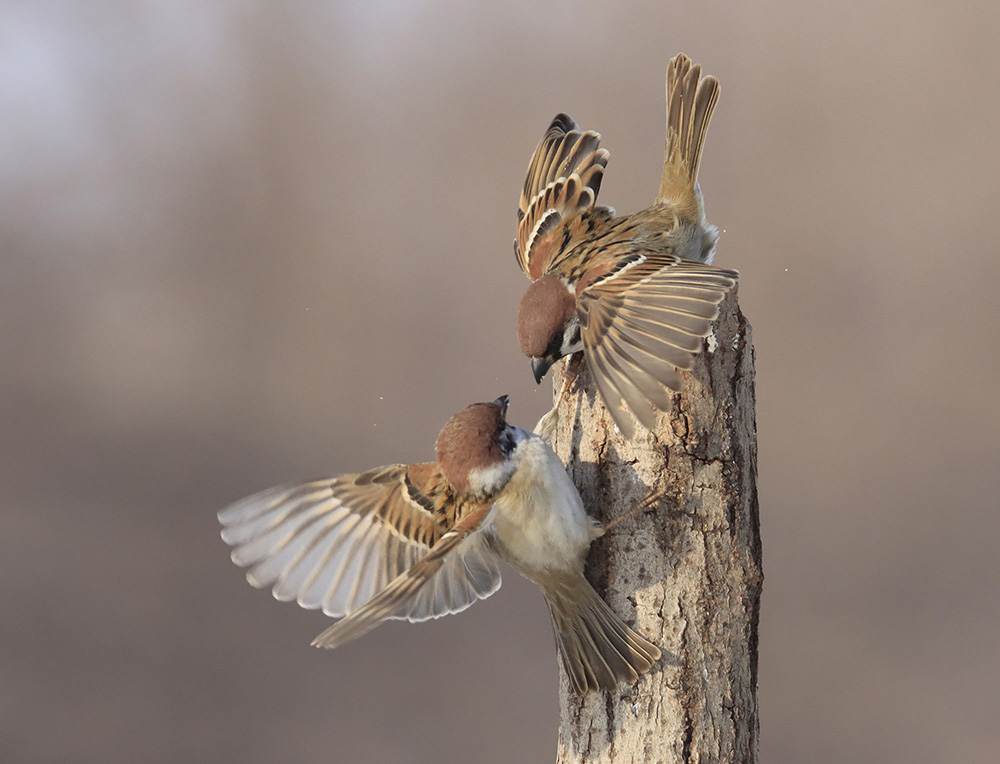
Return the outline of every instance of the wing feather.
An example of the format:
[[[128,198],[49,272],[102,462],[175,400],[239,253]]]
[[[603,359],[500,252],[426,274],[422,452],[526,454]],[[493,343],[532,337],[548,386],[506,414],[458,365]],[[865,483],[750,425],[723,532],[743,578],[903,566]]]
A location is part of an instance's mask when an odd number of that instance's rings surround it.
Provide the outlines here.
[[[639,367],[628,363],[627,359],[615,353],[607,342],[594,353],[602,360],[600,364],[610,383],[618,392],[640,423],[649,430],[655,425],[655,415],[650,405],[653,396],[659,396],[654,389],[655,381]],[[658,393],[667,396],[660,387]]]
[[[378,594],[362,606],[321,633],[313,642],[315,646],[331,648],[342,645],[366,633],[386,619],[404,617],[414,620],[413,605],[426,585],[433,581],[437,589],[434,596],[428,597],[434,607],[445,608],[451,603],[450,589],[453,579],[438,580],[437,573],[449,558],[470,535],[487,523],[493,507],[488,504],[474,509],[447,532],[427,555],[407,571],[399,576]]]
[[[233,547],[232,561],[248,569],[247,580],[258,589],[270,586],[275,597],[339,618],[359,609],[424,558],[449,532],[447,484],[434,464],[394,465],[359,474],[270,489],[236,503],[219,512],[223,539]],[[402,617],[421,620],[459,611],[494,592],[500,586],[500,573],[486,539],[474,533],[454,557],[440,564],[427,594],[416,599]]]
[[[735,285],[738,273],[684,260],[668,254],[632,252],[582,290],[578,298],[584,353],[607,405],[620,430],[629,438],[631,425],[622,426],[628,418],[621,408],[622,399],[642,425],[650,429],[655,425],[655,410],[667,411],[672,403],[667,390],[680,391],[681,381],[678,371],[690,369],[724,297]]]
[[[592,131],[583,131],[568,115],[559,114],[552,122],[532,156],[519,202],[517,233],[515,252],[519,265],[529,278],[539,278],[547,265],[542,261],[552,257],[552,247],[544,245],[558,235],[556,230],[562,222],[594,207],[610,153],[599,147],[601,135]]]
[[[631,440],[634,434],[634,426],[627,414],[622,407],[623,397],[614,385],[612,372],[606,367],[603,354],[598,352],[585,353],[589,365],[592,370],[595,381],[607,408],[625,440]]]

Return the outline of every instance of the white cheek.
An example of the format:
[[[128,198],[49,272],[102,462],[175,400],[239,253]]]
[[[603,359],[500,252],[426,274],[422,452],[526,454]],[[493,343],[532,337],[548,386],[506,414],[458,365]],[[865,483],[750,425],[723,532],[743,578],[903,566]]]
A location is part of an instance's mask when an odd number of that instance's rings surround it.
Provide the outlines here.
[[[560,349],[564,356],[581,350],[583,346],[580,336],[580,328],[578,316],[574,315],[567,325],[564,331],[562,344]]]
[[[474,469],[470,470],[468,477],[469,487],[472,492],[479,495],[485,495],[495,493],[505,486],[515,471],[516,465],[510,460],[505,460],[489,467]]]

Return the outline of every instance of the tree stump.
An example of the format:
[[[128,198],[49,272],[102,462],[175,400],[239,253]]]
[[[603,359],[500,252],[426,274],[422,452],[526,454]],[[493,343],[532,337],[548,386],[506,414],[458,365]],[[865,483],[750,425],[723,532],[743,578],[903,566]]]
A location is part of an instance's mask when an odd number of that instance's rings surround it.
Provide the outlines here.
[[[754,357],[750,326],[740,311],[735,291],[724,300],[719,316],[670,413],[660,415],[654,433],[638,427],[635,441],[623,441],[605,407],[585,365],[561,406],[552,445],[564,461],[590,512],[605,524],[630,511],[651,488],[665,494],[651,508],[619,523],[591,546],[586,576],[620,616],[663,650],[663,658],[634,685],[620,684],[615,692],[595,692],[582,697],[572,693],[560,668],[561,721],[558,748],[558,764],[603,764],[673,762],[757,762],[759,728],[757,694],[758,623],[762,576],[756,473],[757,455],[754,390]],[[553,377],[556,391],[561,384],[565,362]]]

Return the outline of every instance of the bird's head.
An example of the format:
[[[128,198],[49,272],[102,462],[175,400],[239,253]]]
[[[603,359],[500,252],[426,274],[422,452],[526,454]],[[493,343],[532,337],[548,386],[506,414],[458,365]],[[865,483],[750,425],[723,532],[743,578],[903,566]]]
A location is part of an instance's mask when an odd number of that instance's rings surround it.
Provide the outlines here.
[[[518,340],[523,353],[530,358],[535,380],[539,383],[551,366],[562,357],[581,349],[580,326],[575,294],[557,276],[547,275],[533,282],[522,297],[518,310],[517,327]]]
[[[513,453],[518,442],[523,439],[522,430],[508,425],[505,418],[509,397],[504,395],[491,402],[471,404],[452,416],[441,431],[436,442],[436,458],[446,480],[460,493],[486,499],[504,487],[516,469]]]

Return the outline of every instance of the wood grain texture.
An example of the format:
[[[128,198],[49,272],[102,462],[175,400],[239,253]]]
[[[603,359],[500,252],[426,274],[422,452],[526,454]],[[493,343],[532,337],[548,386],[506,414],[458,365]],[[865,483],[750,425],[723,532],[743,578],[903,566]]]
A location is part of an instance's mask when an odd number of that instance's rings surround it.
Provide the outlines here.
[[[683,387],[671,412],[658,416],[654,432],[638,430],[634,441],[625,442],[617,432],[586,367],[563,403],[553,442],[591,511],[605,524],[630,511],[650,488],[665,494],[649,511],[623,520],[592,546],[585,573],[617,613],[664,651],[663,659],[634,685],[621,684],[614,693],[572,694],[563,675],[560,690],[561,720],[558,749],[558,763],[617,764],[624,762],[756,762],[758,746],[757,663],[758,622],[762,575],[756,475],[757,454],[754,395],[754,356],[750,325],[739,310],[736,293],[723,302],[721,314],[691,372],[683,372]],[[554,380],[555,390],[561,385],[562,364]]]

